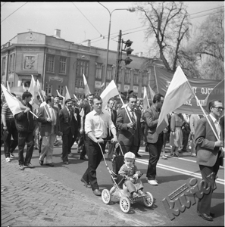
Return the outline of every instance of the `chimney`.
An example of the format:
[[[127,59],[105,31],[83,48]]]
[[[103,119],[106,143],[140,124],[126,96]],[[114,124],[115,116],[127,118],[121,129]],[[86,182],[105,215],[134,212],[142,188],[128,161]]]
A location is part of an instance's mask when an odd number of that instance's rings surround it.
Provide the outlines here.
[[[138,55],[138,57],[142,57],[143,53],[144,52],[139,52]]]
[[[59,29],[55,29],[54,37],[55,36],[57,38],[61,38],[61,30]]]
[[[91,45],[91,40],[87,40],[88,42],[88,47],[92,46]]]

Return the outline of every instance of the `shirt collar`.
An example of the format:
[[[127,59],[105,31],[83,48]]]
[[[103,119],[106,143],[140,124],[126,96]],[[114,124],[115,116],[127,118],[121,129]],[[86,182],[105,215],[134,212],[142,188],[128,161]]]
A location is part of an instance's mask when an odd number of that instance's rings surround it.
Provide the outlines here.
[[[94,109],[93,111],[94,115],[98,115],[98,114]],[[102,110],[100,114],[103,114],[103,112]]]

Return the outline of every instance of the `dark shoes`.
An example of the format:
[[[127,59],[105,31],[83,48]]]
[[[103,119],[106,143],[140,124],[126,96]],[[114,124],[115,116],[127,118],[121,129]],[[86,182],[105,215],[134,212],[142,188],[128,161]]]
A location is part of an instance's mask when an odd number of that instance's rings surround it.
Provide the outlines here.
[[[93,189],[93,193],[97,196],[101,196],[101,193],[99,189],[95,189],[94,191]]]
[[[198,215],[204,219],[208,221],[213,221],[213,218],[214,214],[212,213],[209,214],[211,215],[208,215],[204,213],[199,213],[198,211]]]
[[[80,159],[81,160],[86,160],[84,161],[88,160],[85,156],[81,156]]]
[[[25,168],[35,168],[30,162],[29,164],[25,164]]]
[[[52,167],[54,167],[54,164],[52,163],[48,163],[45,165]]]
[[[67,161],[63,162],[64,164],[69,165],[69,163],[70,162]]]
[[[83,182],[85,187],[91,188],[90,187],[92,186],[90,184],[86,182],[83,178],[81,178],[81,182]]]
[[[42,167],[43,163],[43,160],[39,160],[39,163]]]

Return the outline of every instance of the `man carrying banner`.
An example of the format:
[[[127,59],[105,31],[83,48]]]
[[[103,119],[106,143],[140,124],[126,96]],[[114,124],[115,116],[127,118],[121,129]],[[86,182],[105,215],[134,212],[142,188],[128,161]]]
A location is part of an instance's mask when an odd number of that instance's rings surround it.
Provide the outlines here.
[[[22,102],[27,108],[23,111],[15,115],[14,115],[16,127],[18,131],[18,156],[19,166],[20,170],[25,170],[23,169],[27,167],[30,168],[34,168],[34,167],[31,163],[32,153],[33,155],[34,141],[34,132],[35,126],[33,116],[30,112],[31,110],[32,112],[32,107],[29,102],[31,101],[32,95],[30,92],[27,91],[23,93],[22,98]],[[25,160],[23,155],[24,149],[26,142],[27,144],[27,148]]]
[[[219,167],[222,163],[224,155],[224,139],[221,135],[221,128],[219,122],[220,118],[222,115],[224,110],[222,102],[218,101],[211,101],[209,104],[209,110],[210,114],[207,116],[198,120],[195,130],[195,139],[197,158],[197,162],[199,165],[200,170],[202,175],[202,179],[208,183],[211,187],[211,189],[214,188],[215,181],[216,177]],[[210,190],[209,194],[204,194],[202,198],[198,200],[197,210],[198,214],[204,219],[208,221],[213,221],[213,215],[210,211],[211,207],[211,201],[213,190]],[[212,174],[214,175],[208,178]],[[216,134],[215,136],[214,131]]]
[[[159,184],[156,180],[156,166],[159,159],[162,148],[163,142],[163,133],[158,134],[156,133],[156,129],[160,112],[164,99],[164,97],[160,94],[156,94],[153,99],[153,103],[150,109],[146,110],[143,115],[143,119],[146,125],[145,127],[146,139],[146,146],[147,150],[149,153],[149,162],[147,171],[146,176],[148,180],[148,183],[155,186]]]
[[[128,152],[132,152],[136,155],[138,151],[140,145],[141,133],[141,129],[140,120],[141,116],[139,112],[135,110],[137,100],[137,96],[132,93],[128,97],[128,102],[126,106],[121,108],[118,112],[116,123],[118,130],[118,140],[120,143],[124,154]]]

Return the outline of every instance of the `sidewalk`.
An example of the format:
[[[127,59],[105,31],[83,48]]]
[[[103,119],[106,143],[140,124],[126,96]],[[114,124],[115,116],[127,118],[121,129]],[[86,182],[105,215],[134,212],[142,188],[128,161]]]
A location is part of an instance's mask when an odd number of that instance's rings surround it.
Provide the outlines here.
[[[94,199],[88,198],[85,194],[65,186],[60,182],[52,179],[34,169],[26,169],[22,171],[18,169],[18,164],[17,160],[9,163],[6,163],[3,155],[1,155],[1,226],[87,226],[131,226],[133,223],[128,220],[126,222],[122,215],[119,218],[117,214],[104,204],[101,207]]]

